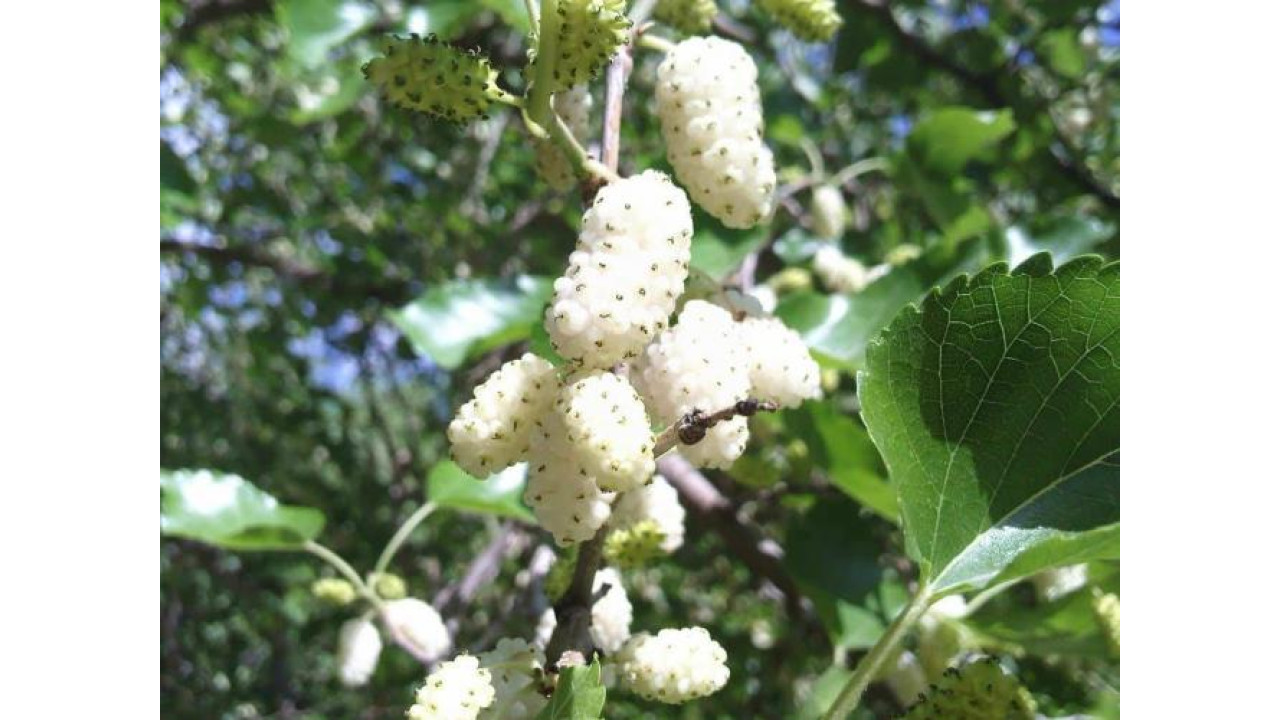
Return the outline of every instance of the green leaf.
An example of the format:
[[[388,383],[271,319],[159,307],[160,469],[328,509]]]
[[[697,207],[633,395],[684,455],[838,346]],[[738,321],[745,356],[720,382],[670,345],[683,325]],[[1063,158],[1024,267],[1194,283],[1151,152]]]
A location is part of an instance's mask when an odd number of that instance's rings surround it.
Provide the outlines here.
[[[766,229],[762,227],[744,231],[735,231],[727,229],[707,229],[711,226],[705,226],[696,232],[691,242],[691,266],[704,272],[717,281],[721,280],[740,265],[743,259],[759,246]]]
[[[837,497],[819,501],[802,514],[794,516],[788,525],[785,544],[784,566],[814,605],[835,646],[861,649],[872,646],[906,599],[906,593],[899,580],[880,565],[877,559],[882,553],[882,544],[872,533],[872,524],[859,517],[859,507],[847,499]]]
[[[520,0],[481,0],[481,4],[497,13],[504,23],[511,26],[522,34],[528,34],[531,30],[528,12],[525,3]]]
[[[908,304],[917,301],[936,283],[944,281],[972,266],[976,267],[975,260],[985,257],[976,241],[965,246],[967,252],[952,262],[936,262],[930,258],[923,258],[896,268],[855,295],[825,295],[815,292],[801,292],[786,296],[779,303],[775,315],[790,327],[797,330],[820,361],[849,369],[861,368],[866,346],[877,333],[887,326],[898,312]]]
[[[556,689],[548,703],[534,720],[600,720],[606,698],[606,690],[602,682],[602,670],[598,660],[593,660],[590,665],[570,667],[560,671]]]
[[[944,176],[958,173],[971,161],[985,157],[993,146],[1013,132],[1016,126],[1011,109],[1004,109],[999,111],[979,110],[962,107],[950,107],[936,110],[916,124],[907,138],[908,154],[928,170]]]
[[[519,464],[502,471],[484,480],[479,480],[469,475],[452,461],[443,461],[433,467],[427,479],[427,499],[439,506],[465,511],[490,514],[512,518],[533,523],[534,515],[523,503],[522,498],[526,481],[526,465]]]
[[[187,538],[235,550],[258,550],[298,548],[318,535],[324,524],[324,515],[317,509],[282,505],[274,498],[239,476],[201,469],[195,470],[161,471],[161,531],[164,535]]]
[[[1074,26],[1046,32],[1039,43],[1039,50],[1050,68],[1061,76],[1071,79],[1077,78],[1084,73],[1086,61],[1085,54],[1078,40],[1078,31]]]
[[[826,714],[852,675],[852,671],[839,665],[831,665],[813,683],[798,710],[796,716],[797,720],[818,720]]]
[[[1028,607],[1011,603],[991,603],[963,620],[966,628],[977,633],[980,644],[995,649],[1016,649],[1038,655],[1076,656],[1103,659],[1108,658],[1108,649],[1094,613],[1092,592],[1076,592],[1051,602]]]
[[[906,308],[868,349],[866,368],[858,377],[864,419],[897,488],[908,549],[938,596],[1020,576],[1051,566],[1112,556],[1118,548],[1119,491],[1119,265],[1093,257],[1078,258],[1054,270],[1049,255],[1040,253],[1011,272],[1000,262],[971,277],[963,276],[927,297],[920,308]]]
[[[1116,230],[1115,225],[1091,216],[1076,214],[1068,214],[1036,219],[1026,226],[1011,226],[1004,235],[1008,246],[1008,261],[1016,266],[1037,252],[1046,251],[1051,253],[1055,263],[1062,263],[1074,256],[1090,252],[1101,242],[1114,236]]]
[[[177,155],[168,144],[162,140],[160,150],[160,176],[162,190],[180,195],[190,196],[196,192],[196,184],[182,158]]]
[[[390,318],[419,352],[429,356],[445,369],[456,369],[469,356],[500,345],[527,339],[534,323],[541,322],[543,308],[551,295],[552,281],[543,277],[521,276],[511,281],[487,279],[455,280],[434,287],[406,306],[390,313]]]
[[[865,429],[852,418],[842,414],[829,402],[808,402],[797,410],[787,412],[788,425],[793,427],[805,442],[816,463],[823,468],[831,481],[847,495],[891,522],[898,523],[897,500],[893,488],[886,480],[883,464],[875,447]]]
[[[287,0],[276,6],[277,19],[288,35],[288,51],[290,56],[304,67],[314,68],[324,63],[330,50],[336,47],[371,25],[376,18],[378,12],[367,3],[353,0]]]

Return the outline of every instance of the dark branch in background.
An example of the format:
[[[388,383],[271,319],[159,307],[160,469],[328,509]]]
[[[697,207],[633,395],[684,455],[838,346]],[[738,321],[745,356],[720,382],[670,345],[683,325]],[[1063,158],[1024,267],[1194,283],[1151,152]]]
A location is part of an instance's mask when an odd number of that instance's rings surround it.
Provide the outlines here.
[[[506,521],[500,528],[485,548],[470,563],[460,580],[441,589],[432,600],[432,605],[445,617],[455,609],[464,606],[472,600],[483,586],[497,577],[504,560],[509,554],[520,551],[530,540],[528,534],[515,527],[512,522]]]
[[[271,0],[208,0],[188,5],[184,12],[183,19],[176,29],[174,36],[174,42],[181,43],[192,40],[198,31],[206,26],[239,16],[270,12],[271,8]]]
[[[658,470],[676,489],[684,506],[695,515],[699,523],[711,527],[721,538],[732,552],[757,576],[776,586],[784,596],[789,613],[794,617],[800,617],[803,612],[803,595],[781,563],[782,551],[778,544],[739,520],[732,502],[686,459],[678,455],[670,455],[657,460]]]
[[[408,280],[386,280],[378,283],[354,282],[343,279],[349,275],[331,274],[322,269],[281,256],[254,245],[227,245],[211,246],[168,238],[162,238],[160,244],[161,253],[183,253],[205,258],[216,264],[228,265],[233,262],[248,266],[269,268],[280,277],[304,285],[312,286],[327,292],[347,292],[364,295],[392,305],[404,304],[413,298],[412,285]]]
[[[859,4],[877,18],[897,41],[925,63],[953,76],[993,106],[1016,108],[1029,106],[1033,113],[1048,116],[1054,129],[1054,140],[1065,149],[1061,154],[1049,148],[1048,155],[1067,177],[1112,210],[1119,210],[1120,198],[1100,181],[1083,165],[1074,147],[1063,135],[1061,130],[1049,115],[1049,109],[1044,103],[1011,96],[1002,88],[997,74],[978,73],[940,52],[923,39],[907,31],[898,21],[886,1],[859,0]]]

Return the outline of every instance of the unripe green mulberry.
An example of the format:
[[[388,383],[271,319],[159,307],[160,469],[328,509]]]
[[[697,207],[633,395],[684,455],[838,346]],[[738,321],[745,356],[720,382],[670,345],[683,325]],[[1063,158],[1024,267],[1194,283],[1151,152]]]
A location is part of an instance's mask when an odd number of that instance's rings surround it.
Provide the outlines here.
[[[812,42],[824,42],[830,40],[843,23],[842,19],[836,11],[834,0],[758,0],[759,4],[767,13],[801,40]]]
[[[551,93],[558,93],[593,79],[608,63],[621,46],[628,42],[631,23],[625,14],[626,0],[561,0],[557,5],[558,24],[553,25],[543,18],[542,31],[555,27],[557,34],[555,68],[552,74]],[[530,71],[530,77],[537,77],[537,63],[543,61],[535,54]]]
[[[392,600],[396,600],[404,598],[407,592],[406,584],[402,578],[392,573],[385,573],[380,573],[373,577],[372,584],[376,594],[383,599]]]
[[[815,234],[820,237],[834,239],[843,235],[846,224],[847,209],[839,189],[830,185],[821,185],[813,190],[811,212]]]
[[[463,50],[446,44],[433,35],[423,38],[413,35],[408,38],[392,38],[384,48],[384,56],[369,61],[363,68],[364,76],[376,85],[397,106],[456,123],[462,123],[485,117],[490,102],[508,99],[509,95],[496,85],[497,73],[486,56],[476,50]]]
[[[1093,609],[1097,620],[1102,629],[1111,656],[1117,660],[1120,656],[1120,598],[1114,594],[1108,593],[1096,597],[1093,602]]]
[[[607,562],[623,569],[642,567],[657,558],[665,554],[662,548],[666,535],[654,520],[642,520],[626,528],[611,530],[605,540],[603,552]]]
[[[904,720],[1032,720],[1035,716],[1035,704],[1029,694],[1013,677],[1006,675],[994,659],[986,658],[961,667],[947,670],[942,679],[930,687],[928,693],[903,716]]]
[[[317,598],[333,605],[342,606],[349,604],[355,600],[357,596],[356,588],[349,582],[340,578],[322,578],[315,581],[311,587],[312,594]]]
[[[683,33],[691,35],[706,33],[710,28],[712,21],[718,10],[714,0],[658,0],[654,13],[655,19]]]
[[[589,134],[589,118],[592,100],[586,83],[557,94],[553,98],[553,106],[557,114],[564,119],[566,125],[575,139],[584,144]],[[553,140],[537,140],[535,145],[537,170],[540,177],[558,191],[564,192],[575,186],[577,179],[572,164]]]
[[[659,66],[656,91],[657,105],[668,158],[693,201],[730,228],[751,228],[773,215],[776,178],[773,155],[763,140],[763,119],[755,62],[739,44],[716,37],[695,37],[680,42]]]

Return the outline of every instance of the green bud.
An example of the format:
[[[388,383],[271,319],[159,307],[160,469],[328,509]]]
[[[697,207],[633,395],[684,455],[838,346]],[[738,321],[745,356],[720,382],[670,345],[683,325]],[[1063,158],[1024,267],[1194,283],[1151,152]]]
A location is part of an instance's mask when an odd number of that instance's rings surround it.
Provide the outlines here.
[[[916,259],[920,257],[922,253],[922,249],[917,245],[911,244],[903,244],[895,247],[886,254],[884,258],[885,262],[894,266],[899,266]]]
[[[836,11],[834,0],[757,0],[760,7],[780,24],[801,40],[809,42],[824,42],[830,40],[841,26],[843,21]]]
[[[405,597],[407,593],[406,584],[402,578],[397,575],[390,573],[382,573],[373,576],[371,583],[376,594],[383,599],[392,600],[400,599]]]
[[[1035,704],[1029,693],[1011,676],[1005,674],[998,662],[991,658],[985,658],[959,668],[949,668],[936,684],[931,685],[928,692],[903,715],[904,720],[923,720],[944,717],[948,720],[1032,720],[1035,716]]]
[[[357,595],[355,587],[349,582],[343,579],[335,578],[322,578],[313,582],[311,589],[313,596],[325,602],[338,606],[348,605],[356,599]]]
[[[768,285],[780,295],[788,293],[812,289],[813,284],[812,273],[805,268],[792,267],[783,270],[774,275],[767,281]]]
[[[714,0],[658,0],[654,13],[655,19],[685,34],[692,35],[704,34],[710,29],[712,21],[718,10]]]
[[[1094,598],[1093,605],[1094,614],[1104,634],[1109,652],[1114,660],[1120,658],[1120,598],[1114,594],[1108,593],[1099,595]]]
[[[607,563],[622,569],[628,569],[640,567],[666,554],[662,546],[667,536],[654,520],[646,519],[635,523],[628,528],[615,530],[606,537],[603,552]]]
[[[365,77],[376,85],[391,102],[399,107],[424,113],[432,117],[462,124],[486,116],[490,102],[506,99],[510,96],[496,85],[497,71],[493,69],[487,56],[475,50],[463,50],[444,43],[432,34],[423,39],[413,35],[408,38],[391,38],[384,48],[384,55],[369,61],[363,68]]]
[[[558,93],[597,77],[621,47],[628,42],[631,23],[625,14],[626,0],[560,0],[557,8],[559,23],[556,47],[555,69],[552,73],[551,93]],[[543,60],[531,51],[531,64],[526,73],[526,77],[537,77],[536,65]]]
[[[840,379],[840,373],[838,369],[834,368],[823,368],[821,371],[821,386],[825,394],[833,392],[839,387]]]
[[[558,554],[547,575],[544,582],[544,589],[547,596],[553,603],[559,600],[568,589],[572,581],[575,566],[577,562],[578,549],[575,544],[562,553]]]

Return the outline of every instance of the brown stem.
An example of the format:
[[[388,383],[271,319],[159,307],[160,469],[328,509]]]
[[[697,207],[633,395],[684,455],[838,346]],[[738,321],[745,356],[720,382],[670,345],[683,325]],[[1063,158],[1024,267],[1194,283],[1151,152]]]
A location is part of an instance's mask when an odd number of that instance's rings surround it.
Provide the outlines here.
[[[654,455],[659,458],[680,443],[685,444],[695,444],[703,439],[707,431],[721,422],[740,416],[749,417],[761,411],[771,412],[779,409],[776,403],[751,398],[747,398],[728,407],[709,413],[696,409],[686,414],[658,435],[655,441]]]
[[[555,607],[557,624],[548,643],[546,655],[548,662],[553,668],[564,652],[569,651],[579,652],[585,657],[590,657],[595,647],[590,634],[594,579],[602,558],[604,540],[607,526],[603,526],[593,538],[578,547],[578,556],[570,586]]]

